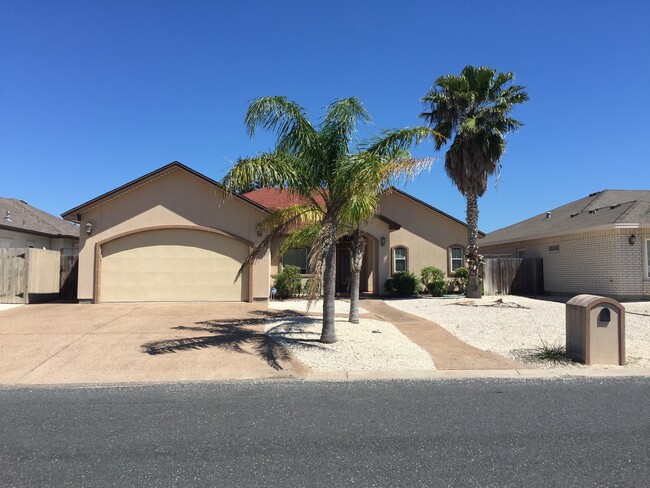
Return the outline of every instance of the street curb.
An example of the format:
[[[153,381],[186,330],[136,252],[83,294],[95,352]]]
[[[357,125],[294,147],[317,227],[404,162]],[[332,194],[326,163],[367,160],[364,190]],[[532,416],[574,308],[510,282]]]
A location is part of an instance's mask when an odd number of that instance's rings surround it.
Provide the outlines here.
[[[314,372],[308,375],[303,381],[358,381],[381,380],[424,380],[447,379],[500,378],[523,379],[547,379],[572,377],[577,378],[583,377],[588,378],[603,377],[650,377],[650,368],[628,369],[588,368],[550,368],[548,369],[468,370],[405,371],[366,372],[362,371]]]

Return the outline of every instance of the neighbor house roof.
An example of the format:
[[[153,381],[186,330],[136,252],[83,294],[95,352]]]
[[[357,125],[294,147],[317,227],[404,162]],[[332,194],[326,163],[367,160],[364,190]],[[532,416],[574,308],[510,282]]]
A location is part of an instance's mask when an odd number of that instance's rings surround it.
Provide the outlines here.
[[[176,161],[174,161],[143,176],[129,182],[115,189],[101,195],[78,206],[63,213],[62,217],[67,220],[78,222],[82,213],[92,208],[101,204],[110,199],[127,192],[138,186],[172,171],[181,170],[191,174],[224,191],[226,191],[222,185],[214,180]],[[233,192],[234,197],[265,212],[268,212],[265,207],[242,195]]]
[[[30,205],[25,201],[13,198],[4,198],[0,197],[0,227],[2,228],[37,234],[52,237],[68,237],[79,238],[79,227]]]
[[[633,228],[650,226],[650,190],[604,190],[599,192],[593,193],[586,197],[540,214],[523,221],[490,233],[480,242],[480,246],[486,246],[582,232],[593,230],[612,228]]]

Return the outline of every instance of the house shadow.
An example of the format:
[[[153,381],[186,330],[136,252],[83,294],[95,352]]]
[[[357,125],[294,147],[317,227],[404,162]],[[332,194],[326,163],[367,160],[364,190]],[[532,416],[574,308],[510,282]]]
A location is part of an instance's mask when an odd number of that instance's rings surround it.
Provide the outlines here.
[[[281,312],[267,311],[253,311],[247,313],[247,317],[232,319],[215,319],[197,322],[192,326],[179,325],[171,328],[172,330],[210,334],[204,335],[149,342],[142,345],[142,352],[153,356],[215,347],[230,352],[253,355],[257,356],[275,370],[283,370],[282,363],[292,359],[288,345],[292,342],[299,342],[304,347],[319,347],[312,339],[302,338],[287,340],[277,340],[277,335],[265,333],[264,329],[268,321],[289,321],[288,329],[297,333],[297,326],[290,325],[298,318],[304,318],[304,316],[286,311]]]

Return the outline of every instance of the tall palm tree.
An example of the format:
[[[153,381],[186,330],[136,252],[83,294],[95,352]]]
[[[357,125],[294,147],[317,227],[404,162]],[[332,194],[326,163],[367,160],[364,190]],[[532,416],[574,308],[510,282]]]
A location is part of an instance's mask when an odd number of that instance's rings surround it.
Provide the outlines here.
[[[261,230],[266,233],[241,268],[251,265],[252,260],[266,252],[273,241],[289,231],[296,236],[293,241],[285,241],[285,246],[297,242],[313,242],[309,257],[309,267],[314,280],[322,278],[323,306],[323,326],[320,341],[327,343],[336,342],[334,305],[335,291],[336,244],[344,213],[348,219],[355,212],[359,222],[369,219],[375,211],[376,203],[371,193],[360,193],[358,179],[368,161],[387,157],[413,142],[417,143],[430,135],[431,130],[426,128],[406,129],[380,143],[375,143],[371,150],[355,151],[357,124],[370,122],[370,116],[357,97],[336,100],[327,107],[324,119],[317,127],[312,125],[302,107],[284,97],[275,96],[258,98],[252,101],[247,111],[245,123],[251,137],[259,127],[276,133],[277,139],[275,149],[253,157],[240,159],[224,178],[223,183],[227,190],[238,191],[252,186],[283,188],[298,196],[303,203],[273,212],[261,225]],[[407,167],[408,159],[403,157],[399,164]],[[310,293],[314,295],[318,288],[312,284]],[[355,202],[354,212],[348,208],[351,201]]]
[[[445,155],[445,171],[466,199],[466,209],[468,232],[467,258],[469,270],[469,280],[466,296],[480,299],[481,293],[478,278],[478,269],[481,259],[478,253],[478,198],[486,192],[488,176],[500,173],[502,157],[506,147],[505,136],[524,124],[510,117],[513,107],[529,99],[524,87],[513,84],[514,73],[501,73],[492,68],[466,66],[459,76],[450,75],[439,77],[434,85],[422,100],[427,108],[421,115],[440,136],[434,138],[436,150],[440,150],[447,141],[453,139]]]

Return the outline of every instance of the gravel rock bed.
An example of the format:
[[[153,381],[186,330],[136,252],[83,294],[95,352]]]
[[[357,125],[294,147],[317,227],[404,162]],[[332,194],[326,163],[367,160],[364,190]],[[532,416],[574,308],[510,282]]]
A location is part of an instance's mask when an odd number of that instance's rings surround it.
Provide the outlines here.
[[[537,360],[532,356],[539,350],[543,341],[549,344],[565,345],[565,305],[563,300],[544,300],[513,296],[489,296],[479,299],[417,298],[413,299],[387,300],[387,304],[401,310],[435,322],[465,342],[478,348],[528,363],[537,367],[558,367],[557,363]],[[627,302],[622,304],[626,309],[626,343],[627,367],[650,367],[650,302]],[[590,367],[572,363],[565,367]],[[607,366],[613,368],[621,368],[618,366]]]
[[[303,299],[288,299],[286,300],[277,300],[269,301],[268,308],[274,310],[289,310],[302,313],[318,313],[322,314],[323,302],[322,300],[317,300],[312,302],[310,307],[308,309],[308,301]],[[335,313],[349,313],[350,304],[349,301],[336,299],[335,302]],[[360,307],[359,313],[367,313],[367,311]]]
[[[267,322],[266,333],[276,341],[288,348],[291,354],[315,371],[385,371],[436,370],[435,365],[429,354],[412,342],[391,324],[371,319],[361,319],[359,324],[351,324],[342,318],[336,320],[336,331],[339,341],[333,344],[323,344],[319,342],[322,325],[322,317],[299,317],[294,316]]]

